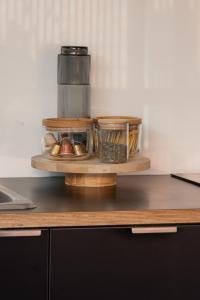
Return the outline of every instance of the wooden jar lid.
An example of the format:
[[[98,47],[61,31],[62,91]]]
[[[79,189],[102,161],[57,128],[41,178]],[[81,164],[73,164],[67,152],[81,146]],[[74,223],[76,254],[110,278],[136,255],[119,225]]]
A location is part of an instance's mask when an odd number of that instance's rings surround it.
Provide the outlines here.
[[[43,119],[42,124],[44,126],[48,128],[73,128],[86,127],[91,126],[94,122],[94,120],[89,118],[46,118],[48,119]]]
[[[109,119],[113,121],[116,119],[117,120],[123,119],[128,121],[129,125],[138,125],[142,123],[142,119],[137,117],[129,116],[97,116],[95,120],[96,122],[100,120],[101,119]]]
[[[114,124],[112,125],[119,124],[125,124],[129,123],[129,120],[124,118],[125,119],[115,119],[117,118],[113,119],[107,118],[103,119],[105,118],[100,118],[99,120],[98,118],[98,123],[101,124]]]
[[[128,119],[121,119],[113,118],[114,119],[106,118],[104,119],[103,117],[101,120],[101,118],[97,120],[98,124],[103,128],[101,129],[112,130],[119,130],[126,129],[126,127],[123,127],[127,124],[129,124],[129,123]]]

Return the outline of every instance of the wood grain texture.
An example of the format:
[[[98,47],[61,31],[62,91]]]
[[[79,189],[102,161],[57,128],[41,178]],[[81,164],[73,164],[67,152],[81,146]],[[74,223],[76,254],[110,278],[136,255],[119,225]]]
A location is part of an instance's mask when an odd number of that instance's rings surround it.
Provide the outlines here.
[[[117,179],[117,175],[115,174],[67,174],[65,177],[65,183],[66,185],[84,187],[105,187],[112,186],[116,185]]]
[[[165,175],[159,176],[151,176],[117,176],[118,185],[114,187],[100,188],[90,188],[70,187],[63,185],[63,177],[23,178],[0,178],[0,184],[15,191],[33,201],[37,209],[22,211],[6,211],[0,213],[0,228],[31,228],[91,226],[120,226],[127,225],[131,227],[135,225],[177,224],[190,223],[200,223],[200,188],[190,184]]]
[[[32,156],[31,164],[34,168],[51,172],[74,173],[90,173],[95,174],[116,173],[120,173],[133,172],[145,170],[150,167],[150,159],[143,157],[136,157],[132,160],[128,161],[127,163],[115,164],[109,163],[111,164],[102,163],[97,159],[95,158],[83,161],[70,161],[64,162],[48,160],[47,158],[42,155],[38,155],[33,157]]]
[[[119,119],[118,120],[122,119],[126,119],[130,125],[138,125],[142,123],[142,119],[137,117],[129,116],[97,116],[94,121],[95,121],[96,124],[99,121],[97,120],[105,119],[109,119],[115,121],[115,119]]]
[[[44,126],[48,128],[76,128],[84,126],[88,126],[89,125],[91,126],[94,122],[94,120],[89,118],[46,118],[48,119],[43,119],[42,124]]]
[[[97,212],[54,212],[32,213],[0,213],[0,228],[37,228],[60,227],[70,227],[93,226],[117,226],[130,225],[130,227],[134,225],[178,224],[189,223],[200,223],[200,210],[162,210],[156,211],[127,211]]]

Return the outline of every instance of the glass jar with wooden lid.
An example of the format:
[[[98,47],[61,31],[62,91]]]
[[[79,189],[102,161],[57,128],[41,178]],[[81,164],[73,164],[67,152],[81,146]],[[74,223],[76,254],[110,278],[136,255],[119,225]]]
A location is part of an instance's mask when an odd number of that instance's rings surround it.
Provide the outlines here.
[[[97,153],[100,160],[105,163],[124,163],[128,161],[129,155],[129,147],[128,149],[129,141],[129,125],[127,119],[103,119],[103,118],[98,120],[97,126],[98,146],[98,151]]]
[[[45,156],[50,159],[57,160],[82,160],[89,159],[92,154],[93,150],[93,126],[94,122],[93,119],[85,118],[50,118],[44,119],[42,123],[45,129],[45,132],[42,141],[42,151]]]
[[[95,118],[95,126],[94,137],[95,151],[98,155],[98,147],[97,128],[98,120],[105,119],[113,120],[117,120],[126,119],[129,125],[129,157],[132,158],[139,152],[139,141],[141,137],[141,131],[142,119],[137,117],[131,116],[99,116]]]

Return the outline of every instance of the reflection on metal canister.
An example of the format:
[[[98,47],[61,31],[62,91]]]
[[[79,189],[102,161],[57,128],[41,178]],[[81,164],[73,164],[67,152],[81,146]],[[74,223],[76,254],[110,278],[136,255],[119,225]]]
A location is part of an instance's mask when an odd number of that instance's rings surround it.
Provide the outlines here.
[[[51,151],[51,155],[54,156],[55,156],[59,155],[61,147],[59,144],[55,144],[57,145],[54,145]]]
[[[73,155],[73,148],[71,144],[69,143],[63,143],[61,147],[61,153],[59,154],[64,155]]]
[[[74,147],[74,151],[75,155],[80,156],[86,154],[86,148],[84,144],[75,144]]]

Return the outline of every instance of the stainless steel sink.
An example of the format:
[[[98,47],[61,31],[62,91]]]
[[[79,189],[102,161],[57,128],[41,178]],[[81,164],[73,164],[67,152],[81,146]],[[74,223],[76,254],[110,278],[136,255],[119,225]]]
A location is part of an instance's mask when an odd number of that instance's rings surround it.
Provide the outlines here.
[[[0,185],[0,211],[3,210],[20,210],[34,208],[36,207],[31,201],[25,198],[12,190]]]

